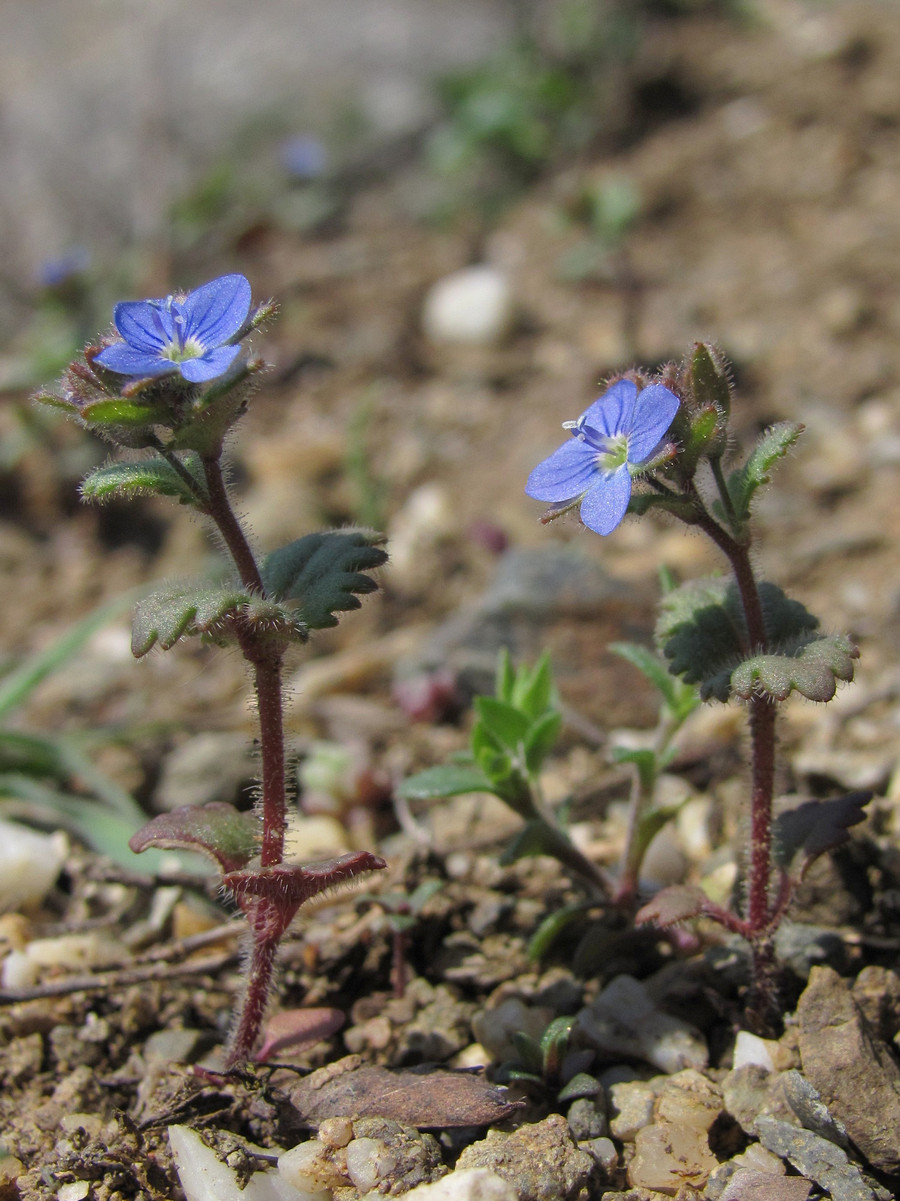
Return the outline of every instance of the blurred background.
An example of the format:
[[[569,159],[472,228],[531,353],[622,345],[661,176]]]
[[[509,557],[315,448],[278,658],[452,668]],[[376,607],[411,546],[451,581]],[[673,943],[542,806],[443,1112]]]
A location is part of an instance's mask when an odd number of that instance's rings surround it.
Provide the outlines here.
[[[763,425],[787,417],[807,424],[801,449],[761,507],[760,565],[837,629],[850,628],[864,648],[853,723],[829,730],[816,754],[846,787],[888,786],[897,756],[897,489],[900,473],[900,205],[900,8],[870,0],[269,0],[176,4],[171,0],[0,0],[0,565],[8,598],[0,610],[0,725],[81,740],[99,771],[149,808],[236,796],[253,774],[241,746],[254,727],[241,663],[195,644],[133,665],[126,617],[89,618],[120,592],[215,564],[204,530],[157,501],[89,510],[78,503],[78,480],[107,449],[27,400],[110,321],[114,301],[190,288],[229,270],[246,273],[258,298],[277,297],[281,316],[254,345],[273,365],[233,448],[233,486],[263,548],[324,525],[371,524],[389,534],[392,556],[381,595],[314,644],[293,682],[292,731],[300,750],[317,737],[359,747],[390,776],[440,752],[417,744],[416,720],[454,722],[506,643],[525,660],[550,647],[567,700],[595,728],[652,721],[648,698],[602,648],[613,637],[649,638],[661,560],[683,577],[717,566],[706,547],[672,525],[628,521],[608,540],[586,535],[575,520],[543,528],[523,482],[610,375],[637,363],[654,369],[701,338],[717,341],[735,365],[737,437],[745,447]],[[35,801],[37,782],[83,800],[93,786],[51,757],[4,761],[4,790]],[[809,732],[808,709],[795,708],[798,746]],[[59,652],[59,638],[79,619],[83,636]],[[409,680],[425,690],[420,704],[402,691]]]

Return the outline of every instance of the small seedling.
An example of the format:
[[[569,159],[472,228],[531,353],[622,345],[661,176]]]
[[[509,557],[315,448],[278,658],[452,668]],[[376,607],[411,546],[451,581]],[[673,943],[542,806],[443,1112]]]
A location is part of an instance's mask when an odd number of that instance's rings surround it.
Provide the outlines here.
[[[261,770],[259,802],[251,814],[221,802],[159,815],[130,840],[133,851],[173,847],[198,851],[211,857],[248,922],[252,943],[243,998],[227,1051],[230,1068],[251,1058],[266,1011],[279,941],[304,901],[363,872],[385,867],[384,861],[370,852],[356,852],[328,862],[304,867],[283,863],[288,797],[284,743],[282,665],[288,650],[306,643],[312,631],[337,625],[338,613],[360,607],[359,597],[377,589],[371,572],[387,559],[375,532],[359,529],[310,533],[259,560],[232,505],[222,468],[226,438],[244,412],[264,364],[244,351],[244,340],[275,312],[272,302],[251,308],[250,284],[242,275],[224,275],[189,293],[116,305],[115,328],[68,365],[57,390],[36,397],[132,455],[93,470],[81,484],[84,500],[98,502],[147,494],[168,496],[198,513],[213,527],[231,559],[226,579],[174,581],[137,604],[131,648],[137,658],[157,647],[166,650],[190,635],[222,646],[237,645],[251,670],[259,714]]]
[[[543,797],[540,775],[542,766],[556,744],[563,718],[556,698],[548,654],[532,667],[514,668],[506,650],[500,655],[494,696],[480,696],[475,699],[476,720],[472,729],[469,752],[453,763],[428,769],[403,781],[397,791],[406,802],[428,801],[476,792],[492,793],[524,820],[500,860],[508,864],[524,856],[542,854],[552,856],[578,877],[593,898],[609,897],[614,890],[611,880],[574,845],[562,824]]]
[[[549,1099],[564,1103],[583,1097],[596,1096],[602,1089],[597,1079],[588,1072],[595,1058],[594,1050],[570,1045],[575,1017],[562,1015],[550,1022],[539,1039],[535,1039],[523,1031],[516,1031],[511,1035],[519,1058],[501,1063],[496,1075],[500,1083],[518,1082],[530,1086]]]

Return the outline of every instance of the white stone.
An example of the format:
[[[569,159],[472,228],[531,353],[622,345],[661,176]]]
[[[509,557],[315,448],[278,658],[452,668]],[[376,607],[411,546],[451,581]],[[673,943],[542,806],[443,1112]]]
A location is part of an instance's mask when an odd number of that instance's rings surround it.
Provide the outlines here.
[[[50,835],[37,832],[15,822],[0,821],[0,912],[36,906],[41,903],[54,884],[68,852],[68,839],[61,831]]]
[[[317,1139],[311,1139],[292,1148],[281,1155],[277,1163],[278,1173],[298,1191],[313,1195],[330,1196],[333,1188],[346,1186],[348,1182],[330,1158],[327,1147]]]
[[[486,263],[462,269],[437,281],[426,295],[423,312],[423,327],[430,340],[436,343],[486,345],[499,341],[512,325],[513,309],[511,289],[504,273]]]
[[[381,1181],[385,1180],[396,1167],[398,1160],[397,1155],[381,1140],[362,1136],[350,1142],[346,1149],[347,1174],[361,1195],[375,1188]]]
[[[187,1201],[331,1201],[331,1191],[310,1193],[298,1190],[275,1171],[260,1172],[253,1174],[244,1189],[239,1188],[237,1174],[227,1165],[222,1163],[196,1132],[185,1126],[175,1125],[168,1128],[170,1146],[178,1175]]]
[[[747,1031],[740,1031],[737,1035],[734,1049],[733,1064],[734,1070],[750,1064],[760,1067],[767,1071],[772,1072],[775,1068],[769,1042]]]
[[[404,1201],[518,1201],[516,1191],[511,1184],[496,1173],[486,1169],[476,1168],[455,1171],[435,1182],[420,1185],[404,1194]]]

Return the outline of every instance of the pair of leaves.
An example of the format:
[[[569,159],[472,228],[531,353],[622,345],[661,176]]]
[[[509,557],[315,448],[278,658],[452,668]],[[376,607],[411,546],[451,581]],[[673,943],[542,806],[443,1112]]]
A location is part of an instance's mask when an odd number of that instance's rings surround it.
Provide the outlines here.
[[[689,684],[698,684],[701,698],[727,701],[732,695],[746,699],[762,693],[779,702],[795,691],[814,701],[828,701],[834,696],[838,680],[849,681],[853,676],[853,663],[858,650],[846,636],[819,634],[817,619],[772,582],[760,583],[759,593],[769,650],[754,652],[748,649],[748,634],[743,609],[736,585],[722,577],[691,581],[664,597],[655,635],[670,663],[670,671]]]
[[[190,582],[175,583],[143,600],[136,606],[131,647],[136,657],[144,655],[156,644],[167,650],[185,635],[227,636],[229,624],[240,614],[262,631],[290,641],[304,641],[308,630],[336,626],[339,612],[361,607],[358,595],[375,591],[378,585],[366,572],[385,563],[387,555],[378,544],[381,536],[366,530],[327,531],[308,535],[269,555],[261,570],[267,598],[258,597],[240,586],[221,586]],[[299,605],[284,606],[279,602],[299,599]]]

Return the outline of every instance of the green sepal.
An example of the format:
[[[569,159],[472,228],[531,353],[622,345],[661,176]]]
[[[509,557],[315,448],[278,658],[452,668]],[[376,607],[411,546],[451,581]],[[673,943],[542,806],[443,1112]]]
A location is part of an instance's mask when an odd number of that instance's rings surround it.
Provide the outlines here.
[[[709,345],[699,342],[694,345],[691,357],[690,374],[694,402],[699,406],[712,405],[727,419],[730,411],[731,397],[731,384],[727,367],[720,352],[712,353]]]
[[[197,505],[197,492],[203,496],[205,489],[198,459],[192,455],[182,461],[183,468],[195,482],[197,491],[192,491],[190,486],[165,458],[158,456],[134,462],[110,462],[92,471],[83,479],[80,490],[84,500],[101,503],[114,499],[129,499],[139,495],[155,494],[176,497],[182,504]]]
[[[247,590],[232,586],[214,586],[194,581],[175,583],[143,599],[136,606],[132,629],[132,653],[137,657],[144,656],[156,643],[163,649],[170,649],[181,637],[208,633],[227,616],[248,603],[251,598]]]
[[[130,429],[143,428],[148,429],[154,425],[156,419],[152,408],[146,404],[136,404],[127,399],[111,398],[88,403],[78,410],[82,420],[89,426],[102,426]]]
[[[202,853],[213,859],[223,874],[241,869],[258,853],[262,827],[256,813],[240,811],[225,802],[212,802],[202,806],[185,806],[156,816],[130,839],[129,844],[135,854],[150,848],[163,849],[183,849]]]
[[[851,682],[854,674],[854,660],[859,656],[858,648],[845,635],[813,635],[780,652],[756,655],[744,661],[730,674],[730,693],[745,699],[761,692],[776,701],[784,701],[793,690],[813,701],[824,703],[834,698],[838,681]]]
[[[468,765],[448,764],[427,769],[412,776],[402,782],[397,788],[397,795],[408,801],[425,801],[455,796],[475,792],[489,792],[493,791],[490,779],[474,764]]]
[[[788,453],[805,428],[800,423],[783,422],[773,425],[764,431],[744,465],[730,474],[727,481],[727,488],[737,522],[742,523],[749,519],[752,500],[757,489],[769,482],[771,471],[775,464]],[[729,519],[717,504],[714,508],[718,517]]]
[[[266,593],[277,600],[298,599],[297,618],[309,629],[321,629],[337,625],[336,613],[361,607],[357,596],[375,591],[379,585],[366,572],[383,565],[388,556],[380,546],[381,536],[372,531],[357,529],[310,534],[271,553],[264,562],[261,572]]]

